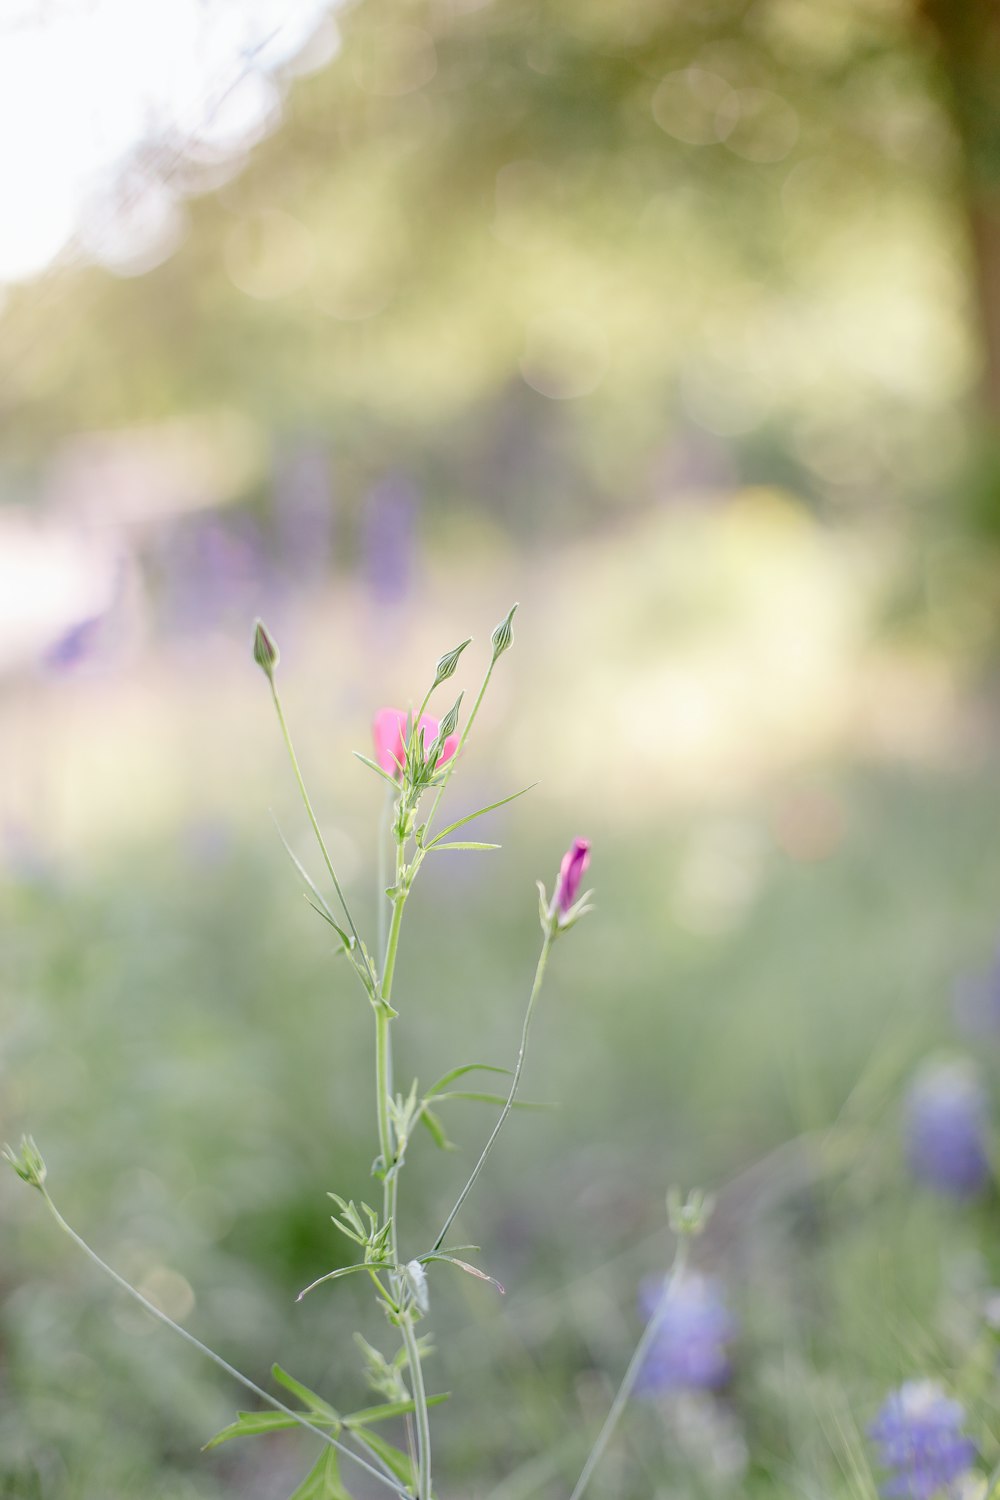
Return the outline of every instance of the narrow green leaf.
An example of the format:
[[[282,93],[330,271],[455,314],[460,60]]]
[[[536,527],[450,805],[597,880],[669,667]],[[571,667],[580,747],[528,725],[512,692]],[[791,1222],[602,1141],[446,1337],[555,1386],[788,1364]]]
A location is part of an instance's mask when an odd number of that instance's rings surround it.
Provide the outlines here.
[[[468,1073],[476,1071],[486,1071],[510,1075],[510,1069],[493,1065],[475,1063],[456,1067],[447,1073],[435,1083],[425,1096],[426,1099],[431,1099],[449,1084]]]
[[[326,1448],[306,1477],[289,1498],[289,1500],[351,1500],[349,1493],[343,1486],[340,1476],[337,1454],[333,1449]]]
[[[273,819],[280,839],[288,855],[302,879],[314,897],[320,909],[320,913],[338,933],[346,950],[350,951],[353,946],[351,938],[337,923],[329,906],[289,844],[276,820]]]
[[[458,1149],[448,1137],[438,1116],[425,1106],[421,1112],[420,1119],[432,1137],[439,1149],[447,1151]]]
[[[429,850],[433,848],[448,836],[459,828],[479,817],[489,812],[505,805],[525,794],[539,783],[535,782],[511,795],[487,805],[467,815],[448,826],[434,839],[425,847]]]
[[[418,1258],[423,1263],[434,1261],[443,1261],[453,1265],[475,1278],[491,1283],[501,1294],[505,1294],[505,1288],[499,1281],[471,1264],[450,1254],[439,1252],[433,1252]]]
[[[339,934],[344,951],[349,951],[353,943],[346,933],[319,904],[306,895],[304,899],[311,908]]]
[[[395,789],[398,789],[398,783],[395,777],[388,773],[373,760],[357,751],[352,752],[358,760],[373,771]]]
[[[339,1428],[341,1421],[339,1413],[326,1401],[294,1378],[275,1363],[272,1367],[272,1375],[275,1381],[296,1396],[310,1412],[326,1417]]]
[[[416,1404],[411,1400],[403,1400],[372,1406],[347,1415],[343,1420],[345,1427],[350,1429],[365,1427],[373,1423],[387,1420],[413,1412]],[[426,1398],[428,1407],[438,1405],[451,1398],[449,1392]]]
[[[378,1433],[366,1428],[364,1432],[364,1442],[403,1484],[412,1490],[413,1486],[413,1470],[408,1456],[386,1440]]]
[[[359,1271],[369,1270],[369,1263],[356,1263],[348,1266],[337,1268],[319,1278],[299,1292],[296,1298],[297,1303],[302,1301],[305,1296],[323,1283],[344,1277]],[[377,1269],[377,1266],[372,1266],[371,1269]]]
[[[239,1412],[236,1420],[218,1433],[204,1445],[204,1452],[236,1437],[257,1435],[296,1427],[300,1425],[294,1418],[275,1411],[262,1411],[260,1412]],[[317,1416],[316,1425],[334,1425],[330,1418]]]
[[[486,851],[500,849],[501,845],[493,843],[473,842],[444,842],[434,841],[428,848],[428,852],[433,851]]]

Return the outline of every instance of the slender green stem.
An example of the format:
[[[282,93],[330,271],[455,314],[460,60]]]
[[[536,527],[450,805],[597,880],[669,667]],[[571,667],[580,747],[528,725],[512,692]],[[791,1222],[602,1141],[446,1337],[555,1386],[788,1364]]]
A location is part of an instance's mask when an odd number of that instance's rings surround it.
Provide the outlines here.
[[[399,1264],[398,1219],[398,1163],[394,1161],[395,1146],[391,1139],[388,1111],[392,1073],[391,1015],[380,1005],[376,1013],[378,1033],[376,1086],[379,1098],[379,1108],[386,1113],[385,1129],[388,1146],[382,1146],[383,1162],[393,1170],[383,1183],[383,1222],[390,1222],[390,1252],[394,1264]],[[401,1318],[400,1324],[411,1370],[412,1393],[416,1418],[416,1450],[414,1466],[418,1475],[418,1495],[430,1496],[431,1448],[429,1416],[419,1348],[408,1311]],[[404,843],[397,840],[395,882],[397,888],[382,969],[381,996],[387,1003],[391,997],[402,922],[407,893],[401,887],[405,864]],[[412,1449],[412,1422],[407,1418],[407,1435]]]
[[[364,955],[365,951],[342,887],[337,875],[307,791],[273,677],[270,682],[273,700],[285,745],[304,806],[336,893],[360,955]],[[370,960],[366,963],[372,983],[376,983]]]
[[[686,1256],[687,1238],[683,1233],[678,1239],[673,1264],[665,1280],[661,1298],[635,1349],[604,1423],[590,1452],[569,1500],[580,1500],[605,1451],[629,1399],[642,1366],[660,1328],[671,1292],[683,1268]]]
[[[433,1247],[433,1252],[439,1250],[453,1222],[478,1178],[507,1118],[512,1110],[519,1085],[525,1057],[531,1020],[535,1004],[542,987],[549,954],[554,938],[553,930],[549,928],[544,937],[523,1022],[518,1055],[508,1095],[500,1115],[472,1172],[446,1219]]]
[[[408,1492],[393,1479],[385,1474],[312,1422],[265,1391],[152,1303],[100,1257],[60,1214],[46,1188],[42,1186],[39,1190],[56,1223],[96,1266],[157,1320],[171,1329],[236,1381],[273,1409],[281,1413],[348,1458],[399,1495],[406,1497]]]
[[[419,1348],[410,1313],[406,1310],[400,1321],[411,1376],[417,1431],[418,1475],[416,1494],[417,1500],[431,1500],[431,1443],[429,1413]]]
[[[390,1045],[389,1028],[391,1019],[384,1006],[376,1001],[375,1008],[376,1032],[376,1076],[377,1116],[379,1147],[384,1171],[388,1174],[393,1165],[394,1152],[389,1103],[388,1075],[390,1063]]]
[[[395,794],[392,787],[387,786],[378,828],[377,864],[376,870],[377,956],[385,954],[388,901],[385,893],[388,884],[387,851],[389,827]]]
[[[407,894],[403,893],[395,898],[393,914],[391,920],[383,968],[381,993],[386,1002],[390,999],[395,969],[402,919]],[[401,870],[397,870],[397,880],[401,874]]]

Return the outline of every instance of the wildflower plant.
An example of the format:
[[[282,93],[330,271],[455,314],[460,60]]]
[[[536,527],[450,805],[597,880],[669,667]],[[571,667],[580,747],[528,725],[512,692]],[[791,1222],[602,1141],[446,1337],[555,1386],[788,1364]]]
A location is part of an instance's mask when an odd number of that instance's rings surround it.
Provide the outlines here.
[[[142,1295],[104,1261],[63,1218],[49,1194],[44,1160],[30,1136],[4,1154],[20,1178],[39,1191],[56,1221],[88,1258],[159,1321],[167,1325],[256,1397],[264,1409],[243,1411],[206,1446],[301,1426],[322,1442],[320,1457],[291,1500],[348,1500],[339,1465],[345,1456],[371,1481],[407,1500],[433,1500],[432,1409],[447,1396],[429,1393],[423,1368],[431,1343],[425,1331],[439,1267],[446,1266],[504,1289],[472,1259],[478,1247],[451,1243],[452,1225],[475,1186],[517,1099],[533,1015],[554,944],[591,910],[590,892],[581,889],[590,859],[590,842],[577,838],[562,859],[551,894],[539,883],[540,949],[512,1070],[476,1061],[451,1067],[429,1088],[396,1085],[392,1032],[401,1015],[395,1001],[394,982],[407,901],[428,856],[454,852],[478,852],[499,846],[465,838],[464,831],[477,819],[525,794],[523,789],[439,826],[442,801],[462,760],[494,670],[512,643],[515,604],[493,632],[485,672],[471,710],[462,718],[462,692],[438,720],[427,711],[433,694],[454,675],[469,639],[443,654],[417,711],[383,708],[373,718],[374,756],[354,753],[387,787],[382,840],[391,845],[392,868],[380,885],[375,943],[367,943],[306,788],[278,690],[279,649],[262,621],[254,626],[252,655],[267,679],[290,764],[327,875],[315,882],[286,842],[312,908],[331,931],[373,1017],[376,1153],[372,1168],[374,1203],[353,1200],[332,1189],[333,1224],[352,1249],[349,1263],[335,1266],[298,1293],[299,1300],[347,1277],[361,1277],[369,1283],[393,1344],[387,1353],[359,1333],[354,1338],[377,1403],[346,1415],[275,1364],[272,1373],[287,1401],[261,1388]],[[471,1172],[435,1232],[401,1220],[399,1184],[420,1130],[438,1147],[450,1146],[440,1112],[465,1099],[496,1105],[500,1111]],[[650,1351],[662,1315],[656,1309],[572,1495],[578,1500],[603,1452]],[[705,1222],[709,1206],[698,1197],[670,1202],[670,1218],[678,1243],[677,1262],[667,1285],[681,1270],[686,1242]],[[509,1075],[507,1091],[499,1094],[466,1088],[468,1075],[484,1072]],[[393,1418],[406,1419],[406,1449],[387,1440],[381,1426]]]

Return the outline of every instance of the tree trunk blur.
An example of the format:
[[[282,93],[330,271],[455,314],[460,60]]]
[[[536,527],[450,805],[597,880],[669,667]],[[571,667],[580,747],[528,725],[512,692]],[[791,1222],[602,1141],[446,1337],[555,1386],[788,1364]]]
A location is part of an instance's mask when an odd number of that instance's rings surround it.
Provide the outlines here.
[[[991,419],[1000,425],[1000,0],[921,0],[921,12],[935,34],[949,94],[949,103],[962,148],[965,199],[984,362],[983,393]]]

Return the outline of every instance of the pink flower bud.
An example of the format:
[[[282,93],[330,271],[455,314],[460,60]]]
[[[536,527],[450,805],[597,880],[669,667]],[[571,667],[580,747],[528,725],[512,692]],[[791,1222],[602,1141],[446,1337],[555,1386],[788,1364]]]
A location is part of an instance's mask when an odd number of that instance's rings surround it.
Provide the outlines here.
[[[407,713],[391,708],[382,708],[376,713],[373,723],[373,736],[376,760],[383,771],[400,778],[405,758],[405,740]],[[436,739],[439,729],[439,720],[424,714],[418,721],[417,730],[423,730],[425,748],[429,749]],[[458,734],[446,737],[437,765],[441,765],[454,755],[458,742]]]
[[[564,916],[575,903],[583,877],[589,864],[590,856],[590,844],[588,840],[577,838],[564,856],[561,864],[553,898],[552,910]]]

